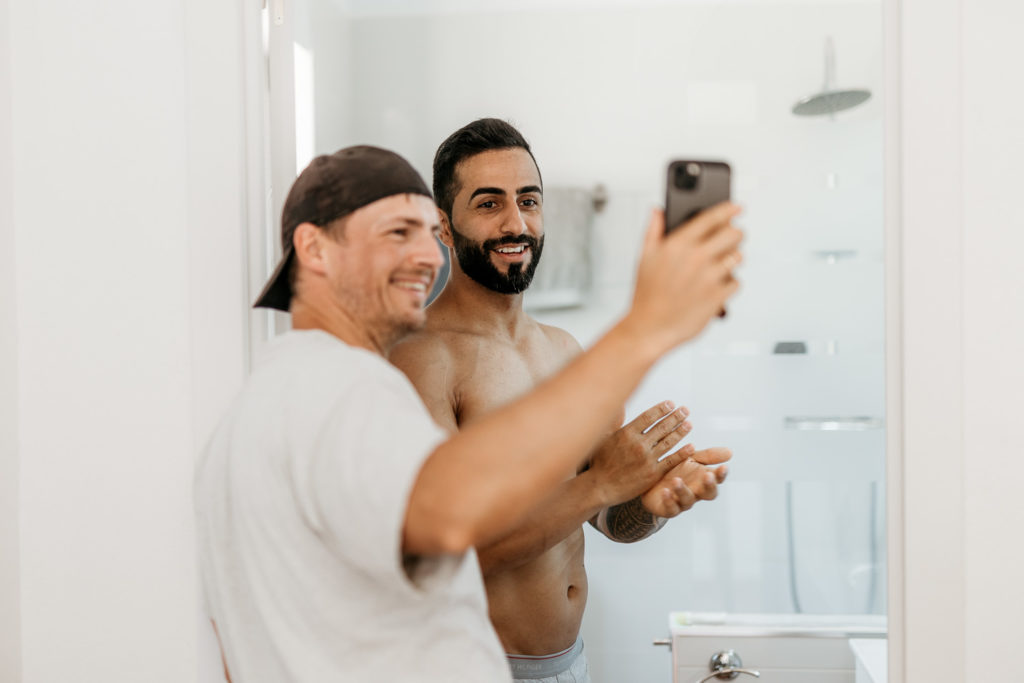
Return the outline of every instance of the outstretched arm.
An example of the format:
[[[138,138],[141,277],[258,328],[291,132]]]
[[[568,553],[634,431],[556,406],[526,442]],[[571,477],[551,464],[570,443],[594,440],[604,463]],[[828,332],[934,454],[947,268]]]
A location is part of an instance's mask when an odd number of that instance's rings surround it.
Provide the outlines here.
[[[410,493],[404,519],[403,553],[426,555],[459,553],[494,541],[523,522],[532,509],[550,495],[573,469],[597,446],[603,430],[657,359],[673,347],[697,335],[738,286],[731,271],[740,261],[738,246],[743,234],[729,223],[739,210],[726,203],[705,211],[666,237],[662,213],[652,215],[641,256],[631,310],[585,353],[575,358],[561,373],[545,381],[529,394],[468,424],[426,457]],[[515,430],[510,439],[509,425],[531,425],[529,430]]]
[[[688,453],[683,451],[659,461],[662,456],[673,448],[689,431],[689,424],[685,420],[685,408],[676,409],[669,401],[651,407],[631,422],[612,433],[597,452],[589,468],[563,483],[552,496],[536,507],[521,525],[494,542],[477,548],[482,571],[487,574],[520,566],[534,559],[564,539],[609,506],[644,491],[681,463]]]
[[[511,532],[490,544],[476,547],[481,570],[484,576],[521,566],[535,559],[579,529],[586,520],[607,504],[601,498],[592,473],[585,472],[562,483],[552,496],[534,508],[524,521]]]

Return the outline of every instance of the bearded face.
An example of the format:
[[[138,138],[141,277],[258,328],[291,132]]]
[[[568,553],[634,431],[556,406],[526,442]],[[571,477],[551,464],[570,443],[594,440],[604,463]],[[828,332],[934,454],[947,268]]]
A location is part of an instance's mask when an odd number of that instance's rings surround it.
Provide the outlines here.
[[[532,282],[543,249],[544,239],[543,235],[538,239],[529,234],[507,235],[478,242],[462,234],[453,227],[451,231],[455,255],[462,270],[477,283],[493,291],[503,294],[519,294],[526,290]],[[504,262],[504,272],[494,261]]]

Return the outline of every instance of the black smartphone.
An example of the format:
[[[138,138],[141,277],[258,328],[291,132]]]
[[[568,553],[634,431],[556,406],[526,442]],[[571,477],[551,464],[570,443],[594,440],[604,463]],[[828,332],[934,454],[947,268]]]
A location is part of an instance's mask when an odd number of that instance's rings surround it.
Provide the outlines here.
[[[676,160],[669,163],[666,184],[665,221],[667,233],[696,216],[701,211],[719,203],[730,199],[731,173],[730,166],[724,162],[689,160]]]

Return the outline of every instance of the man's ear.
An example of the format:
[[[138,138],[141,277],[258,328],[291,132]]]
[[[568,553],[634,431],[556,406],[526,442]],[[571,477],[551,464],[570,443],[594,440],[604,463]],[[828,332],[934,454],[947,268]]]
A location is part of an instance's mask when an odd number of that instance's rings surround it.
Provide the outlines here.
[[[325,255],[323,241],[326,236],[325,231],[311,223],[305,222],[297,226],[293,234],[293,245],[295,252],[295,256],[303,267],[319,274],[324,274],[326,270],[324,259]]]
[[[440,227],[439,238],[444,245],[450,248],[453,248],[453,242],[450,222],[448,216],[442,209],[438,208],[438,212],[440,220]]]

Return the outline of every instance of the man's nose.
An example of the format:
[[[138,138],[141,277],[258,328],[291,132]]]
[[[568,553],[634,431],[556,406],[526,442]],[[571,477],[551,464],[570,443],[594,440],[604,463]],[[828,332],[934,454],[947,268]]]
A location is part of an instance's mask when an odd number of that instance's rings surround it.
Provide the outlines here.
[[[512,205],[505,213],[502,220],[501,229],[502,234],[515,235],[521,235],[527,232],[529,228],[524,217],[519,209],[518,205]]]
[[[438,270],[442,266],[444,261],[439,242],[431,232],[425,231],[417,242],[416,249],[414,255],[417,265],[424,267],[430,267]]]

